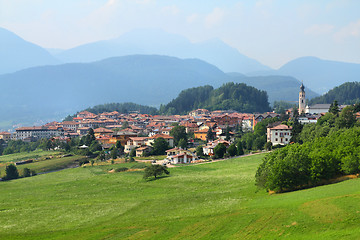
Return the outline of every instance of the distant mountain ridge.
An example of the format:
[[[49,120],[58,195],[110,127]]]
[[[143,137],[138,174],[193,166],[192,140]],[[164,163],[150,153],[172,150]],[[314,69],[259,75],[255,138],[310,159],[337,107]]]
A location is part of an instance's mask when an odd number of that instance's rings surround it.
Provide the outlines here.
[[[333,88],[346,82],[360,81],[360,64],[326,60],[314,57],[302,57],[293,60],[287,63],[277,70],[254,72],[249,75],[254,76],[277,75],[292,76],[303,82],[307,86],[317,93],[322,94]]]
[[[50,65],[59,64],[60,62],[48,52],[46,50],[39,46],[24,40],[15,34],[3,28],[0,28],[0,58],[4,60],[2,60],[0,66],[0,74],[9,73],[36,66],[45,65]]]
[[[214,66],[197,59],[188,59],[184,60],[172,57],[152,55],[134,55],[130,56],[112,58],[92,63],[78,63],[30,68],[10,74],[0,75],[0,83],[2,87],[0,114],[0,121],[20,120],[29,123],[29,121],[35,122],[40,118],[44,120],[58,118],[82,109],[99,104],[115,102],[131,102],[153,106],[158,106],[169,101],[183,89],[208,84],[220,86],[228,76]]]
[[[13,122],[31,125],[39,121],[49,121],[58,120],[81,109],[100,104],[116,102],[129,102],[156,107],[169,102],[183,90],[188,88],[209,85],[216,88],[227,82],[244,83],[250,86],[263,85],[262,90],[267,90],[270,100],[289,100],[284,98],[289,92],[295,96],[291,99],[297,99],[300,83],[297,79],[286,77],[262,77],[258,80],[239,74],[235,76],[230,76],[216,67],[198,59],[181,59],[173,57],[154,55],[130,55],[132,56],[117,57],[91,63],[76,63],[30,68],[10,74],[0,75],[0,82],[2,89],[0,111],[0,127],[2,122],[8,125]],[[291,87],[283,88],[286,82],[290,82]]]
[[[218,39],[214,39],[198,43],[192,43],[184,37],[159,30],[135,30],[125,34],[115,39],[100,41],[86,44],[61,52],[55,56],[65,62],[91,62],[111,57],[138,54],[151,54],[172,56],[180,58],[198,58],[218,67],[225,72],[239,72],[244,73],[248,72],[269,70],[272,69],[242,54],[236,49],[231,47]]]

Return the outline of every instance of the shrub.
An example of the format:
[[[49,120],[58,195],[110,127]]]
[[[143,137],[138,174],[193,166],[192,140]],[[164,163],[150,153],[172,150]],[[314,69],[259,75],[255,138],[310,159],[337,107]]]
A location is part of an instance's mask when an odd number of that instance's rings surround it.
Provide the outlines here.
[[[220,143],[214,148],[214,152],[215,158],[222,158],[224,155],[226,151],[226,146],[224,144]]]
[[[235,145],[236,144],[232,144],[228,147],[227,152],[231,157],[232,157],[236,155],[237,153],[237,149]]]
[[[24,168],[23,171],[23,177],[30,177],[31,175],[31,170],[28,168]]]
[[[115,172],[123,172],[128,170],[128,168],[124,167],[119,168],[115,169]]]
[[[79,166],[81,166],[87,163],[89,163],[89,160],[87,159],[81,159],[83,160],[79,160]]]
[[[19,174],[17,169],[15,165],[13,164],[9,164],[11,165],[7,165],[5,171],[6,174],[5,179],[8,180],[15,179],[19,178]]]

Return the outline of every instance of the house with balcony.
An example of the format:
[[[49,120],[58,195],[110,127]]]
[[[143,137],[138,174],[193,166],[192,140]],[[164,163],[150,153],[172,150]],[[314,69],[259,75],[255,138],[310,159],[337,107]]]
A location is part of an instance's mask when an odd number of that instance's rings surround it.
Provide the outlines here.
[[[284,145],[289,144],[292,134],[292,127],[282,124],[278,124],[280,125],[269,127],[267,127],[267,141],[270,142],[274,145],[279,145],[277,144]]]
[[[191,152],[187,150],[180,148],[174,147],[176,148],[170,149],[166,151],[167,157],[166,159],[171,163],[173,164],[186,163],[190,163],[196,159],[196,155]]]

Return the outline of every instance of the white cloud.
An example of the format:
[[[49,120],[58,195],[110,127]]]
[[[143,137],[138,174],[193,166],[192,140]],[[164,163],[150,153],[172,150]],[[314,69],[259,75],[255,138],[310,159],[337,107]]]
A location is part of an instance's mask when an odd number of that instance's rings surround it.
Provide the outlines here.
[[[199,15],[194,13],[195,14],[192,14],[186,17],[186,21],[189,23],[193,23],[194,22],[198,19]]]
[[[219,24],[222,21],[225,14],[224,10],[220,8],[216,7],[217,8],[214,8],[212,12],[205,17],[205,24],[207,28],[210,28],[214,26]]]
[[[344,27],[339,30],[339,31],[335,33],[334,37],[336,41],[340,42],[349,38],[360,37],[360,19],[358,20],[350,23]]]
[[[179,12],[179,8],[177,6],[173,5],[169,6],[167,6],[163,7],[161,11],[164,13],[172,15],[177,15]]]
[[[138,4],[148,4],[152,2],[152,0],[136,0],[135,2]]]
[[[329,34],[333,32],[334,26],[329,24],[315,24],[305,29],[304,32],[305,35],[320,35]]]

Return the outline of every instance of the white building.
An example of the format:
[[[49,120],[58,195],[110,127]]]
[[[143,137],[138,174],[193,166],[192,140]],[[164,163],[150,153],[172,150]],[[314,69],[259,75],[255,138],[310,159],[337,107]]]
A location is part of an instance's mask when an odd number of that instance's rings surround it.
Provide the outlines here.
[[[273,145],[277,145],[279,144],[284,145],[289,144],[291,136],[292,136],[291,133],[292,127],[282,124],[281,124],[274,127],[268,127],[267,130],[267,139],[268,143],[270,141]]]
[[[32,137],[37,139],[48,138],[63,136],[64,136],[64,132],[63,128],[59,127],[51,127],[35,126],[33,127],[23,127],[16,129],[16,139],[19,140],[23,140],[27,138],[31,138]]]
[[[186,163],[190,163],[196,159],[195,155],[189,151],[184,149],[179,148],[175,147],[177,148],[170,149],[166,151],[167,155],[167,157],[166,159],[170,161],[173,164]]]
[[[306,114],[305,116],[300,116],[298,119],[299,123],[303,124],[316,123],[317,123],[317,121],[321,116],[320,114],[316,115],[310,115]]]
[[[331,104],[316,104],[312,106],[306,106],[306,108],[305,113],[314,114],[327,113],[329,110]]]
[[[130,137],[127,143],[124,147],[124,153],[130,153],[131,150],[135,148],[145,146],[147,145],[148,137]]]

